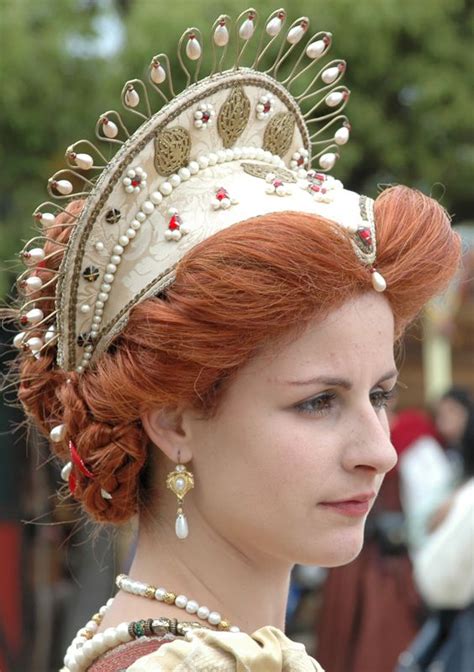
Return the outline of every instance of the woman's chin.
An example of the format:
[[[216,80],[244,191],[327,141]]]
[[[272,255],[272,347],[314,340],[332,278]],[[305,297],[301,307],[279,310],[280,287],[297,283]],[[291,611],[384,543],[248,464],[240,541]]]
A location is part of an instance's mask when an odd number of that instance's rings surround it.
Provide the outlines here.
[[[319,538],[314,545],[306,547],[304,554],[306,560],[298,560],[299,564],[311,564],[318,565],[322,567],[338,567],[352,562],[360,553],[363,547],[364,539],[364,534],[363,525],[354,529],[340,532],[325,539]]]

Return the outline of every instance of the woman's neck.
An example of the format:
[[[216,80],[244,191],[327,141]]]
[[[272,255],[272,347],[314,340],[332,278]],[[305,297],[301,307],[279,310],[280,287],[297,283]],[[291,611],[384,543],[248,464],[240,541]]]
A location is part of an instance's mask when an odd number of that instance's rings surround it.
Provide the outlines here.
[[[172,525],[141,524],[139,532],[137,548],[129,573],[131,578],[160,587],[197,601],[200,606],[207,606],[210,610],[219,612],[221,616],[247,633],[251,633],[263,626],[272,625],[284,631],[291,566],[266,557],[251,557],[225,539],[219,536],[202,521],[192,520],[190,535],[185,540],[177,539]],[[120,592],[103,625],[107,627],[123,620],[136,620],[140,618],[165,616],[182,620],[199,620],[178,607]]]

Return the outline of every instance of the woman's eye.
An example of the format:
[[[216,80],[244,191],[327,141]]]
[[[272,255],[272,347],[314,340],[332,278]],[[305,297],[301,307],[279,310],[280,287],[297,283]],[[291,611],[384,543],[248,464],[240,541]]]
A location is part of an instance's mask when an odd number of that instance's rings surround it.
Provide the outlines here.
[[[332,403],[336,396],[335,394],[324,393],[313,398],[300,403],[296,406],[297,412],[315,415],[321,415],[330,410]]]
[[[378,390],[374,392],[370,395],[372,405],[377,409],[385,409],[387,406],[389,401],[394,397],[395,393],[395,387],[391,390],[387,391],[382,390]]]

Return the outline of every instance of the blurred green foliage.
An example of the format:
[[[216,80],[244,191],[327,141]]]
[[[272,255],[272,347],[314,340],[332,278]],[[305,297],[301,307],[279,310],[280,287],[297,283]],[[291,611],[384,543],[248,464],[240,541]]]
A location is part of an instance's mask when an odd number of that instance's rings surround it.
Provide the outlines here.
[[[472,143],[473,75],[472,45],[474,12],[469,0],[332,0],[293,0],[286,2],[291,20],[303,15],[311,17],[311,31],[327,30],[335,34],[331,56],[345,58],[349,65],[344,83],[353,91],[348,111],[353,127],[352,138],[334,172],[349,187],[375,196],[378,183],[407,183],[437,196],[459,221],[472,217],[471,187],[474,162],[474,147]],[[119,94],[125,79],[143,76],[152,55],[165,50],[173,61],[178,37],[188,25],[198,25],[207,38],[213,20],[222,12],[234,16],[247,7],[238,0],[93,0],[0,0],[0,62],[2,89],[0,116],[2,188],[0,199],[0,257],[10,259],[31,234],[30,214],[36,205],[47,198],[45,184],[48,176],[64,166],[65,147],[81,137],[93,139],[95,122],[101,112],[120,105]],[[255,6],[263,18],[277,6],[268,0],[256,0]],[[11,279],[4,273],[0,292],[5,292]]]

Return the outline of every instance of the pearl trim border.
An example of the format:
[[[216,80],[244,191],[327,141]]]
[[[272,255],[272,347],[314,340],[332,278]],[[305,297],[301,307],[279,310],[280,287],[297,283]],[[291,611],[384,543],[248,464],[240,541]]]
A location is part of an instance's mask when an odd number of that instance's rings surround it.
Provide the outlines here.
[[[95,303],[92,318],[90,331],[88,336],[93,340],[100,336],[105,304],[109,297],[117,270],[126,248],[136,236],[144,222],[154,213],[156,207],[162,204],[164,198],[170,195],[181,183],[190,179],[209,167],[223,163],[250,159],[265,162],[279,168],[286,168],[286,164],[281,157],[262,148],[252,147],[235,147],[199,156],[197,159],[190,161],[188,165],[179,169],[177,173],[173,174],[159,184],[157,189],[150,193],[140,208],[132,218],[129,227],[124,234],[120,235],[105,266],[105,271]],[[84,346],[84,352],[79,364],[76,368],[76,372],[80,374],[84,372],[93,356],[94,346],[91,342]],[[87,312],[92,308],[87,305]],[[140,167],[134,167],[135,172]]]

